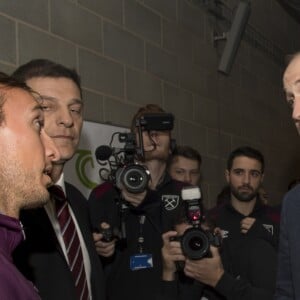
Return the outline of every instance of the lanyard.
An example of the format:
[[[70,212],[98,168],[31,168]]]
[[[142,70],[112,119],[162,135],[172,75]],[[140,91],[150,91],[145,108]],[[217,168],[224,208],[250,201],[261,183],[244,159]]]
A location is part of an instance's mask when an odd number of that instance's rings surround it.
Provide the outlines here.
[[[145,223],[146,217],[145,215],[141,215],[140,217],[139,215],[139,230],[138,245],[138,249],[139,253],[143,253],[144,236],[143,235],[143,226]]]

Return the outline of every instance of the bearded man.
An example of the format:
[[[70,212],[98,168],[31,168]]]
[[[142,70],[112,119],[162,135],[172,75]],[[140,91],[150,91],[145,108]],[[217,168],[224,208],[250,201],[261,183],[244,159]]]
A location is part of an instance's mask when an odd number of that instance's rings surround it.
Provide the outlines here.
[[[259,195],[259,190],[263,182],[265,165],[264,158],[261,152],[251,147],[245,146],[236,149],[230,153],[227,163],[227,167],[225,171],[226,180],[230,188],[230,200],[220,206],[217,206],[209,212],[208,217],[213,220],[216,225],[222,229],[223,239],[228,241],[245,239],[245,237],[263,239],[269,242],[277,249],[279,224],[280,220],[279,211],[267,205],[264,205]]]

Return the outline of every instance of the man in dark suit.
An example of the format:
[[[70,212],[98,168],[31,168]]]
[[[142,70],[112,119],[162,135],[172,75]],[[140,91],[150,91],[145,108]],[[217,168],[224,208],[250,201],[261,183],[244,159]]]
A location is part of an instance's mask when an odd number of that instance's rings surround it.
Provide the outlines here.
[[[300,186],[296,186],[287,193],[282,204],[281,219],[280,236],[278,262],[278,271],[275,298],[277,300],[300,299],[300,261],[299,257],[300,249],[300,241],[299,237],[300,225],[300,198]],[[283,82],[287,102],[292,110],[292,118],[299,134],[300,134],[300,60],[300,52],[298,52],[290,57],[289,63],[284,73]]]
[[[98,299],[105,299],[104,286],[102,268],[96,253],[92,239],[86,200],[82,194],[73,186],[65,182],[63,172],[64,164],[73,157],[79,141],[83,120],[82,112],[83,108],[82,93],[80,85],[80,79],[76,71],[72,70],[48,60],[38,59],[21,66],[14,72],[13,76],[27,83],[41,98],[45,121],[45,130],[52,139],[59,151],[61,157],[59,161],[54,163],[51,176],[55,186],[51,189],[52,199],[44,208],[23,212],[21,218],[27,238],[15,254],[15,260],[21,271],[36,284],[42,298],[51,300]]]

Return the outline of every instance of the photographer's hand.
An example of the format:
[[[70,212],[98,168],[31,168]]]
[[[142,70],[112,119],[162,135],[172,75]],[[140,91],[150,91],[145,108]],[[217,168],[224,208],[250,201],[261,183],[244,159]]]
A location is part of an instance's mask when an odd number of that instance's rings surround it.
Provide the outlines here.
[[[106,242],[102,241],[103,235],[104,234],[100,233],[93,232],[93,238],[97,253],[102,256],[105,257],[109,257],[113,255],[115,250],[115,245],[116,241],[115,239],[109,242]],[[101,223],[100,227],[104,228],[108,228],[110,226],[106,223],[104,222],[102,223]]]
[[[163,270],[162,279],[166,281],[171,281],[175,279],[176,266],[175,262],[178,261],[184,261],[185,259],[184,255],[182,253],[181,246],[179,241],[172,241],[171,238],[177,236],[177,232],[175,231],[168,231],[162,235],[163,243],[162,251],[163,265]]]
[[[245,234],[248,232],[256,220],[255,218],[247,217],[243,219],[240,224],[241,228],[241,232]]]
[[[93,238],[98,255],[100,255],[104,257],[109,257],[113,255],[115,250],[115,240],[114,240],[110,242],[104,242],[101,240],[103,236],[101,233],[93,233]]]
[[[132,193],[128,192],[124,187],[121,192],[123,198],[128,202],[135,207],[139,206],[143,201],[145,199],[147,192],[147,190],[144,191],[144,192],[136,194],[137,193]]]
[[[214,247],[215,246],[210,246],[210,250],[213,257],[203,258],[199,260],[194,260],[186,259],[184,271],[185,275],[205,284],[215,287],[221,278],[224,273],[224,270],[220,255],[219,254],[218,248]]]

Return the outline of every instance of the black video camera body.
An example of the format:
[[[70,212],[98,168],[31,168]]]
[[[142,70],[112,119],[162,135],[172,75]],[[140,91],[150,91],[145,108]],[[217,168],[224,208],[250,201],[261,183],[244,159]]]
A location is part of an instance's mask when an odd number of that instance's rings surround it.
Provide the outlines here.
[[[99,164],[104,165],[103,161],[107,161],[110,167],[110,171],[106,168],[101,168],[99,171],[100,178],[103,180],[108,180],[114,182],[116,186],[120,188],[123,187],[128,191],[132,193],[140,193],[147,189],[150,178],[150,172],[145,166],[136,162],[136,160],[140,161],[144,161],[144,153],[142,132],[155,130],[159,131],[172,130],[173,126],[174,118],[172,114],[164,113],[149,113],[142,116],[136,120],[136,126],[139,139],[139,143],[136,142],[136,133],[123,133],[117,132],[112,135],[110,146],[101,146],[96,149],[96,157]],[[120,143],[125,143],[124,147],[121,149],[112,148],[112,144],[115,135],[117,135]],[[103,175],[109,173],[108,177]]]
[[[186,187],[182,189],[182,199],[184,200],[185,212],[188,221],[193,227],[186,230],[182,236],[175,238],[180,241],[182,249],[184,255],[190,259],[195,260],[201,259],[205,257],[210,257],[210,245],[217,247],[221,247],[221,238],[213,233],[209,230],[205,230],[200,227],[203,223],[203,211],[201,201],[201,193],[199,187]]]

